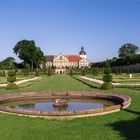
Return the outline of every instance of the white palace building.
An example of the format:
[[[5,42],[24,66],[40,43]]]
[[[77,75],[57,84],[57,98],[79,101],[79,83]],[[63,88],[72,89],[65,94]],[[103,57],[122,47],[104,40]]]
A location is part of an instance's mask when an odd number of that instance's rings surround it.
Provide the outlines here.
[[[56,69],[56,73],[64,73],[66,68],[76,68],[76,67],[78,68],[89,67],[89,61],[87,60],[87,56],[85,50],[84,52],[84,47],[81,47],[81,52],[80,50],[79,55],[61,55],[63,54],[57,55],[46,55],[46,67],[55,67]]]

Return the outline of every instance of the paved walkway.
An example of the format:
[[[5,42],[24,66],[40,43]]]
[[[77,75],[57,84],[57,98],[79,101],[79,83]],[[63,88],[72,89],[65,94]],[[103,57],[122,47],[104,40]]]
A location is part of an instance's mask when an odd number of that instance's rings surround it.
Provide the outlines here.
[[[99,84],[103,84],[104,82],[101,80],[91,78],[84,76],[78,76],[81,78],[87,80],[92,81]],[[112,84],[116,86],[120,85],[123,86],[123,85],[128,86],[140,86],[139,82],[138,84],[128,84],[114,83],[112,81]]]
[[[31,81],[32,81],[42,78],[40,77],[34,77],[36,78],[27,79],[15,82],[17,85]],[[8,85],[6,84],[0,84],[0,87],[6,87]]]

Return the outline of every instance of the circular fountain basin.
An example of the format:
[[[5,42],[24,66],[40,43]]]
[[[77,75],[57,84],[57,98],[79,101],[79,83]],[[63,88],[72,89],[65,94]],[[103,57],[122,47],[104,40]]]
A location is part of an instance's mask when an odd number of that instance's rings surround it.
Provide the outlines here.
[[[63,119],[81,117],[86,117],[91,116],[102,115],[110,113],[119,111],[122,109],[126,108],[130,105],[131,101],[131,98],[127,96],[112,94],[95,93],[91,92],[86,93],[76,92],[70,92],[64,93],[66,92],[40,93],[35,93],[31,92],[33,93],[24,93],[8,95],[1,95],[0,98],[0,111],[6,113],[21,115],[25,116],[38,117],[45,117],[51,119]],[[58,99],[66,100],[68,104],[67,106],[61,106],[55,107],[54,104],[55,100]]]

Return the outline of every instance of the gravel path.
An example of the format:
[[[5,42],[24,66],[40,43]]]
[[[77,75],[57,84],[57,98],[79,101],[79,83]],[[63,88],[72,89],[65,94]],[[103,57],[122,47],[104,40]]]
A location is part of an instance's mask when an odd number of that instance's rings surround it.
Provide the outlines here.
[[[84,76],[78,76],[81,78],[87,80],[92,81],[99,84],[103,84],[104,82],[101,80],[91,78]],[[136,84],[128,84],[114,83],[112,81],[112,84],[116,86],[120,85],[124,86],[122,85],[129,86],[140,86],[140,83]]]
[[[17,85],[31,81],[32,81],[42,78],[40,77],[34,77],[36,78],[27,79],[15,82]],[[6,84],[0,84],[0,87],[6,87],[8,85]]]

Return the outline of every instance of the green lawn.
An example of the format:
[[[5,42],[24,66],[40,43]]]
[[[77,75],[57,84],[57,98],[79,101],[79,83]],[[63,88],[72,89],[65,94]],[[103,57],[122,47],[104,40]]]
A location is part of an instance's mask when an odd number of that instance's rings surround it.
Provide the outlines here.
[[[107,92],[112,92],[116,93],[116,92],[121,94],[128,95],[132,98],[132,102],[131,106],[127,109],[119,112],[103,116],[90,117],[86,118],[80,118],[68,121],[68,120],[59,121],[57,120],[49,120],[41,118],[35,118],[23,117],[12,115],[4,114],[0,113],[0,140],[122,140],[135,139],[140,140],[140,91],[138,90],[116,88]],[[15,91],[7,91],[4,89],[0,89],[0,94],[3,94],[15,92],[36,91],[85,91],[104,92],[103,90],[95,89],[90,86],[79,81],[74,79],[67,75],[55,75],[50,77],[44,77],[40,80],[24,87],[24,86]]]

